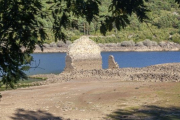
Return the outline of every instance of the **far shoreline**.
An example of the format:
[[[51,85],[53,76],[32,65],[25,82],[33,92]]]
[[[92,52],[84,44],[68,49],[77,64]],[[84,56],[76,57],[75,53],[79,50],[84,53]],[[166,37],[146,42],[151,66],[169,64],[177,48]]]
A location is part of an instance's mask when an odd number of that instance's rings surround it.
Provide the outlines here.
[[[179,45],[175,47],[172,47],[174,46],[168,47],[155,46],[149,47],[144,46],[142,47],[137,46],[133,47],[109,47],[105,46],[101,47],[101,52],[164,52],[168,51],[166,52],[171,51],[180,51],[180,47]],[[34,51],[34,53],[66,53],[68,51],[68,47],[61,47],[63,48],[59,47],[60,48],[56,47],[51,47],[53,48],[44,48],[44,49],[42,52],[41,49],[37,48]]]

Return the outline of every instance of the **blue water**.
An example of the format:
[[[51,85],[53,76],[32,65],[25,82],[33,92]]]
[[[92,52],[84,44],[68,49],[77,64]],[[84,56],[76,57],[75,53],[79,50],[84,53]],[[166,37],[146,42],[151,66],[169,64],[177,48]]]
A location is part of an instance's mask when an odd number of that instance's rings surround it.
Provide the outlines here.
[[[105,70],[108,66],[108,59],[109,55],[113,55],[115,59],[115,60],[119,65],[121,68],[128,67],[144,67],[157,64],[168,63],[180,62],[180,51],[176,51],[178,52],[104,52],[100,55],[102,55],[103,65],[102,65]],[[65,58],[66,54],[64,53],[39,53],[31,55],[34,57],[34,61],[36,61],[37,62],[32,62],[32,64],[31,66],[33,67],[39,64],[38,68],[34,69],[31,69],[27,72],[25,72],[29,75],[38,74],[43,74],[56,73],[54,74],[60,73],[62,72],[65,66]]]
[[[33,67],[39,66],[37,68],[33,68],[31,69],[27,72],[25,72],[29,75],[40,74],[48,74],[52,73],[56,74],[60,73],[64,70],[65,66],[65,59],[66,53],[35,53],[37,54],[32,54],[32,55],[34,59],[34,60],[31,65]]]

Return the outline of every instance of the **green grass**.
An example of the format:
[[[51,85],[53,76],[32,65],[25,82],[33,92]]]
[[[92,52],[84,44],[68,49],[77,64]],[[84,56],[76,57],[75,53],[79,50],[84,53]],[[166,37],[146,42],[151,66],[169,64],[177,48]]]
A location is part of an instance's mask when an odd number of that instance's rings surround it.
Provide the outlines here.
[[[28,78],[28,80],[20,80],[16,85],[15,83],[15,88],[13,89],[21,88],[30,87],[31,86],[35,86],[35,85],[31,83],[35,82],[42,81],[46,80],[46,78],[42,78],[36,77],[38,78]],[[5,85],[3,85],[0,87],[0,91],[8,90],[12,90],[12,88],[8,87],[7,90]]]

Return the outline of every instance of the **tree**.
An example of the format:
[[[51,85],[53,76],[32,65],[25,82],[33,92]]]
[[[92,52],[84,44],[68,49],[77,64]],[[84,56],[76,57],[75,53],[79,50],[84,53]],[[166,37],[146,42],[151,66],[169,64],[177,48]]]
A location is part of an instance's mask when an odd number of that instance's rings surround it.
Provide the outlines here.
[[[38,0],[0,0],[0,75],[2,78],[1,82],[7,86],[9,86],[13,88],[13,84],[17,82],[20,79],[27,79],[27,75],[22,71],[30,69],[30,64],[33,59],[30,54],[33,52],[37,43],[43,51],[43,43],[47,36],[47,29],[44,25],[39,18],[44,19],[52,15],[53,19],[53,26],[52,30],[54,34],[55,40],[62,40],[65,42],[67,28],[72,27],[73,23],[77,23],[70,19],[72,17],[77,18],[81,17],[86,19],[89,24],[94,20],[100,20],[101,27],[100,28],[101,33],[105,35],[107,31],[111,31],[115,25],[118,30],[119,30],[125,27],[129,24],[129,17],[134,13],[136,14],[140,22],[142,22],[146,19],[148,19],[146,13],[148,10],[144,3],[144,0],[111,0],[108,9],[109,15],[101,15],[99,9],[100,4],[101,6],[101,0],[60,0],[48,1],[51,6],[48,10],[52,12],[47,12],[43,11],[43,4]],[[20,49],[25,47],[25,50]],[[176,1],[180,3],[180,0]]]
[[[38,16],[43,17],[42,9],[43,7],[40,1],[38,0],[0,0],[0,62],[0,76],[2,79],[2,81],[0,81],[8,87],[9,86],[13,88],[15,83],[20,79],[27,79],[27,78],[26,74],[22,71],[30,69],[29,65],[32,60],[33,60],[30,54],[33,53],[34,48],[35,50],[35,45],[38,44],[42,47],[43,42],[46,38],[46,33],[42,23],[38,20]],[[22,47],[26,48],[23,52]]]

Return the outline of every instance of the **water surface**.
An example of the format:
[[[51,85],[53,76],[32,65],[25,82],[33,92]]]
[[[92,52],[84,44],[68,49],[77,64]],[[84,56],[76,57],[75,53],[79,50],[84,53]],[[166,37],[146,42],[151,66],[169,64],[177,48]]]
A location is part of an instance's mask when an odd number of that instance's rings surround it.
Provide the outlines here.
[[[103,64],[102,65],[104,69],[108,68],[108,59],[109,55],[113,55],[115,59],[115,60],[119,65],[121,68],[128,67],[144,67],[157,64],[167,63],[171,63],[180,62],[180,51],[171,52],[103,52],[101,53],[102,57]],[[26,72],[28,75],[39,74],[48,74],[52,73],[56,74],[60,73],[64,70],[65,64],[65,59],[66,53],[35,53],[37,54],[32,54],[33,57],[36,62],[32,62],[32,66],[31,64],[32,68],[40,63],[38,68],[29,70],[30,71]]]

